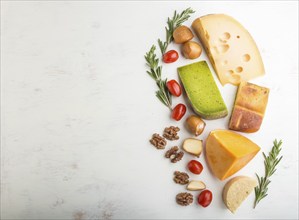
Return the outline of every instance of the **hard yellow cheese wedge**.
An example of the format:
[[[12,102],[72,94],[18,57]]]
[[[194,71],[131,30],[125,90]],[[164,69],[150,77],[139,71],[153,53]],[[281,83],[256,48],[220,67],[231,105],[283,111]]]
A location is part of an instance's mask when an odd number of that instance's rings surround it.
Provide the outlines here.
[[[237,21],[232,17],[222,14],[211,14],[196,19],[192,24],[192,27],[204,46],[205,49],[222,85],[229,83],[236,85],[240,83],[241,80],[245,81],[249,81],[249,80],[264,74],[264,66],[258,49],[253,39],[246,29]]]
[[[238,171],[242,168],[257,154],[260,149],[260,147],[247,138],[237,133],[231,131],[225,130],[215,130],[210,132],[206,142],[206,155],[207,161],[211,170],[215,176],[221,180],[224,180]]]

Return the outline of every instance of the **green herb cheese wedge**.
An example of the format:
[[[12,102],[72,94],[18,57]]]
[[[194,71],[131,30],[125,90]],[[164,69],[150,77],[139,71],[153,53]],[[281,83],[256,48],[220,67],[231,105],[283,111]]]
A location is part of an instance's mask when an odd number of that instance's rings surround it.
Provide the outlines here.
[[[195,112],[200,116],[205,119],[215,119],[224,117],[228,114],[226,106],[216,84],[209,68],[206,61],[201,61],[195,63],[184,66],[178,68],[178,73],[186,92],[188,97]]]

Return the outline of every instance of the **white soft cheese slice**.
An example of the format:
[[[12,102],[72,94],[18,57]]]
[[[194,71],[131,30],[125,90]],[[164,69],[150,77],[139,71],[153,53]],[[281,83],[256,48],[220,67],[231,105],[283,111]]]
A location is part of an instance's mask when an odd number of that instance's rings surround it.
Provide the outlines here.
[[[211,14],[196,19],[192,24],[192,27],[204,46],[215,71],[222,85],[229,83],[237,85],[242,81],[248,81],[264,74],[264,66],[258,49],[253,39],[246,29],[237,21],[232,17],[222,14]]]

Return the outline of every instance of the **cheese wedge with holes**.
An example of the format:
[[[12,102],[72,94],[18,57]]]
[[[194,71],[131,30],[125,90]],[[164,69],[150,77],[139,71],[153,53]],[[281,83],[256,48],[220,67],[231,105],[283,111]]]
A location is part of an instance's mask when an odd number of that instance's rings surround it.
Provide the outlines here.
[[[211,14],[196,19],[192,24],[192,28],[201,41],[205,49],[222,85],[229,83],[237,85],[242,81],[248,81],[259,76],[264,75],[265,72],[263,62],[260,54],[255,42],[247,30],[237,21],[232,17],[222,14]]]
[[[262,123],[266,108],[268,100],[269,93],[269,89],[264,87],[259,86],[251,83],[245,82],[241,82],[238,89],[233,110],[232,113],[229,124],[229,129],[244,132],[250,133],[255,132],[259,130]]]
[[[209,166],[212,172],[215,176],[221,180],[223,180],[229,177],[237,172],[250,162],[259,151],[260,147],[256,144],[247,138],[235,132],[227,130],[215,130],[211,131],[206,141],[206,158]]]
[[[235,213],[242,203],[244,201],[257,185],[257,181],[255,179],[245,176],[237,176],[228,181],[225,185],[222,194],[223,200],[228,209],[233,213]]]

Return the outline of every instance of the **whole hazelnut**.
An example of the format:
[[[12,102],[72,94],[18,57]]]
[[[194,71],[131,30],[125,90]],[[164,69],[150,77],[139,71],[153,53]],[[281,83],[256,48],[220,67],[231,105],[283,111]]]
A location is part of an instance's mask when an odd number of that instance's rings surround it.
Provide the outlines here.
[[[186,125],[188,129],[188,130],[196,136],[200,135],[203,131],[205,127],[206,124],[205,123],[201,118],[195,115],[193,115],[189,116],[186,120]]]
[[[182,48],[182,52],[185,58],[189,59],[193,59],[197,58],[201,55],[202,51],[202,50],[201,46],[197,43],[193,41],[189,41],[189,42],[184,43]]]
[[[181,44],[186,42],[192,39],[194,36],[191,30],[186,26],[180,26],[174,30],[173,34],[174,42],[178,44]]]

